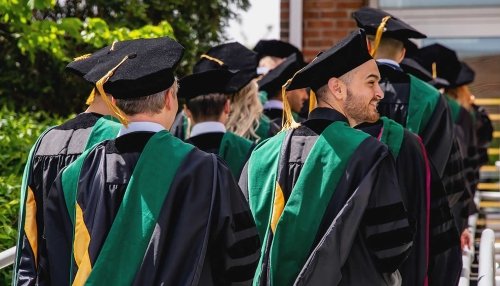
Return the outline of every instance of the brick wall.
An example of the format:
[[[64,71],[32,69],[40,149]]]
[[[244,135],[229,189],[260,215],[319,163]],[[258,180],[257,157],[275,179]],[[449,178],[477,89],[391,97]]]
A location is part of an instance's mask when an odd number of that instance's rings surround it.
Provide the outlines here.
[[[350,32],[356,28],[356,22],[351,18],[351,13],[363,6],[367,5],[368,0],[303,0],[303,26],[302,49],[306,60],[310,61],[321,51],[329,48]],[[281,0],[281,39],[287,42],[289,33],[289,0]]]

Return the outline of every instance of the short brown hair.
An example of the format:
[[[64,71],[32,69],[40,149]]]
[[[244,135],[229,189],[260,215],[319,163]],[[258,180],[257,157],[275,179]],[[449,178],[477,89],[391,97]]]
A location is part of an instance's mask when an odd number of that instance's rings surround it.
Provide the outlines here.
[[[209,93],[211,94],[197,96],[191,99],[187,103],[187,108],[191,111],[194,121],[198,122],[205,120],[217,120],[222,113],[225,105],[229,97],[228,95],[220,93]]]
[[[176,78],[172,85],[169,89],[161,91],[151,95],[136,98],[126,99],[116,99],[116,104],[119,109],[123,111],[126,115],[131,116],[142,113],[155,114],[160,113],[163,108],[165,104],[165,94],[171,90],[174,97],[178,96],[177,95],[178,87],[178,82]]]

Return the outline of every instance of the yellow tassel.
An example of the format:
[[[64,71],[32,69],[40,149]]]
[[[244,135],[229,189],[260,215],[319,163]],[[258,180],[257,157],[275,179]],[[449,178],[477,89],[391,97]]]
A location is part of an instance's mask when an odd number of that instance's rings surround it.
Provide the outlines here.
[[[91,105],[93,102],[95,98],[95,88],[93,89],[92,90],[86,101],[86,105]]]
[[[437,78],[437,67],[436,62],[433,62],[432,65],[432,78],[435,79]]]
[[[93,54],[88,53],[90,54],[85,54],[78,57],[76,57],[72,60],[77,61],[83,60],[88,58]]]
[[[375,37],[374,44],[371,51],[370,50],[370,55],[373,57],[375,57],[376,52],[380,43],[384,29],[388,20],[392,17],[390,16],[385,16],[382,20],[378,28],[377,29]]]
[[[204,54],[200,56],[200,58],[204,58],[209,60],[215,62],[221,66],[225,65],[223,64],[225,63],[221,60],[210,56],[205,54]]]
[[[314,109],[315,109],[317,105],[317,101],[315,93],[311,88],[309,95],[309,113]]]
[[[110,51],[114,51],[115,45],[118,41],[116,40],[114,41],[113,42],[111,46]]]
[[[105,75],[96,83],[96,87],[98,91],[105,103],[108,107],[115,115],[124,126],[127,127],[128,125],[128,120],[126,116],[117,106],[113,104],[107,96],[103,88],[104,85],[114,73],[115,70],[128,59],[128,55],[122,59],[122,61],[118,64]]]
[[[291,129],[296,128],[300,126],[300,123],[297,123],[293,117],[292,111],[286,95],[286,88],[290,85],[293,80],[295,76],[308,66],[314,62],[318,58],[316,57],[306,66],[294,73],[294,75],[289,79],[286,82],[282,87],[282,96],[284,112],[283,111],[282,126],[282,130]],[[316,97],[314,95],[314,102],[315,100],[314,106],[316,102]],[[311,102],[310,104],[310,109],[311,107]]]

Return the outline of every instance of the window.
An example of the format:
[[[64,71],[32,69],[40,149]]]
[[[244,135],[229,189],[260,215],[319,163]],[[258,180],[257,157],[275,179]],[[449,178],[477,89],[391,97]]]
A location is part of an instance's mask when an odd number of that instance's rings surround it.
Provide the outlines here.
[[[459,58],[466,58],[470,57],[483,56],[500,55],[500,37],[493,37],[491,38],[427,38],[421,40],[421,46],[426,46],[435,43],[439,43],[452,49],[456,51]]]

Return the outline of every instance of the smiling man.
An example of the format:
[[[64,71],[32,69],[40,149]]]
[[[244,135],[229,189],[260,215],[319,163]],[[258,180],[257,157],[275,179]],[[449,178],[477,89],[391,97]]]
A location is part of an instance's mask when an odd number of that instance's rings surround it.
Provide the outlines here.
[[[401,278],[396,268],[403,262],[411,248],[413,235],[401,197],[393,160],[387,147],[379,141],[365,133],[349,127],[368,120],[378,120],[376,104],[384,96],[377,82],[380,78],[376,63],[368,54],[364,31],[358,30],[319,56],[294,76],[286,90],[291,90],[310,87],[316,92],[318,107],[311,112],[308,119],[299,126],[292,120],[290,106],[285,95],[285,125],[289,130],[280,133],[259,145],[253,153],[240,179],[240,185],[248,197],[263,245],[262,254],[254,280],[256,285],[401,285]]]

